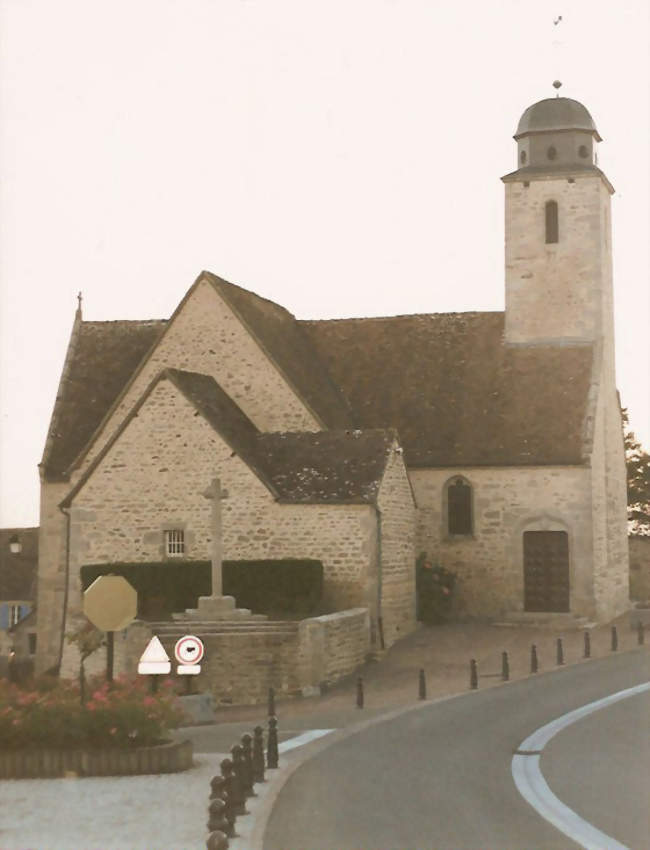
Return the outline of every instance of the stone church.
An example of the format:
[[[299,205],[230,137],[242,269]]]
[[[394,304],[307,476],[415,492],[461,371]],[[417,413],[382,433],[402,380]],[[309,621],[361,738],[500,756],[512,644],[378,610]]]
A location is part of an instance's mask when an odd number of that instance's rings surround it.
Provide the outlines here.
[[[318,559],[324,567],[324,602],[329,612],[364,609],[371,644],[381,621],[386,646],[415,628],[415,559],[421,552],[457,575],[456,616],[499,619],[557,612],[602,621],[620,614],[628,605],[626,481],[620,408],[615,384],[610,199],[614,189],[597,164],[598,129],[586,108],[575,100],[557,97],[536,102],[523,113],[516,130],[517,168],[502,178],[505,188],[505,312],[477,312],[311,321],[296,319],[286,308],[203,271],[168,320],[86,322],[77,310],[40,470],[42,483],[38,583],[38,668],[44,670],[60,663],[65,644],[63,636],[79,618],[81,607],[80,567],[87,564],[209,559],[212,545],[211,508],[204,491],[217,476],[228,496],[222,502],[222,557],[233,560]]]

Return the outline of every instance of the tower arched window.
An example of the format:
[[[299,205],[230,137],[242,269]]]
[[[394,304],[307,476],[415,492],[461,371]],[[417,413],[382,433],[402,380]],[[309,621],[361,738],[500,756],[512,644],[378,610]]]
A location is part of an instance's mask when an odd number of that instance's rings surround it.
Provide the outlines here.
[[[545,240],[546,244],[558,243],[559,239],[558,206],[556,201],[551,200],[546,203],[545,208]]]
[[[459,476],[455,476],[446,484],[447,524],[448,535],[471,535],[473,531],[472,500],[472,488],[467,480]]]

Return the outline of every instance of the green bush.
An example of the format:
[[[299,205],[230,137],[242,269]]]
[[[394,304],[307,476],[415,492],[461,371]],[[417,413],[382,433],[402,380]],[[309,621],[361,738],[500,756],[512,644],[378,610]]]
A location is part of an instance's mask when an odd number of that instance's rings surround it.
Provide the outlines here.
[[[71,682],[60,681],[56,687],[45,681],[36,683],[35,689],[27,691],[5,682],[0,682],[0,749],[75,749],[124,748],[155,745],[167,739],[169,730],[177,727],[183,721],[183,714],[173,694],[173,683],[170,679],[163,682],[159,694],[148,694],[143,676],[138,678],[118,677],[111,686],[96,677],[89,682],[90,697],[83,707],[80,703],[79,687]]]
[[[226,561],[223,565],[223,581],[224,593],[235,597],[238,607],[248,608],[256,613],[275,614],[282,613],[298,615],[310,614],[318,610],[321,602],[323,582],[323,567],[321,561],[311,560],[264,560],[262,561]]]
[[[314,560],[262,560],[258,561],[223,561],[223,593],[235,597],[238,607],[249,608],[256,613],[308,614],[318,610],[322,598],[323,575],[322,562]],[[138,616],[163,619],[173,612],[181,612],[188,608],[196,608],[198,596],[208,596],[211,592],[211,565],[209,561],[174,561],[165,562],[122,563],[86,565],[81,568],[82,589],[87,589],[98,576],[111,573],[125,577],[138,593]]]
[[[453,599],[456,575],[452,572],[439,565],[432,563],[427,557],[426,553],[421,553],[416,562],[417,618],[424,623],[431,624],[446,622],[449,618]]]

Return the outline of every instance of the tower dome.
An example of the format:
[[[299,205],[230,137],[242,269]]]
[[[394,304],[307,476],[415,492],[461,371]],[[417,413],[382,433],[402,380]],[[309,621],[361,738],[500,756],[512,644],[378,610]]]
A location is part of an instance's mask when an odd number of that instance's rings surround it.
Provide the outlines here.
[[[601,141],[601,137],[589,112],[584,105],[574,99],[556,97],[542,100],[528,107],[521,116],[514,138],[517,140],[528,133],[576,130],[589,132],[594,134],[597,141]]]
[[[518,146],[518,168],[540,172],[556,172],[571,169],[593,169],[596,160],[595,145],[602,140],[593,119],[586,107],[576,100],[562,97],[555,97],[538,101],[526,109],[520,118],[514,138]],[[557,86],[562,84],[556,81]]]

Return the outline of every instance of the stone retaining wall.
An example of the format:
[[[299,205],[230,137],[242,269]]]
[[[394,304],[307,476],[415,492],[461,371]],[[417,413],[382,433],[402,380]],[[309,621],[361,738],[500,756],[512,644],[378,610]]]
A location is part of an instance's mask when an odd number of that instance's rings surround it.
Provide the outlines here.
[[[304,620],[299,624],[298,643],[298,659],[300,670],[301,687],[303,694],[308,695],[320,688],[324,684],[331,684],[354,671],[366,661],[370,648],[370,617],[368,608],[356,608],[345,611]]]
[[[70,773],[80,776],[96,776],[154,774],[178,772],[191,768],[193,764],[191,740],[129,750],[112,749],[98,750],[23,750],[0,753],[0,778],[33,778],[60,777]]]

